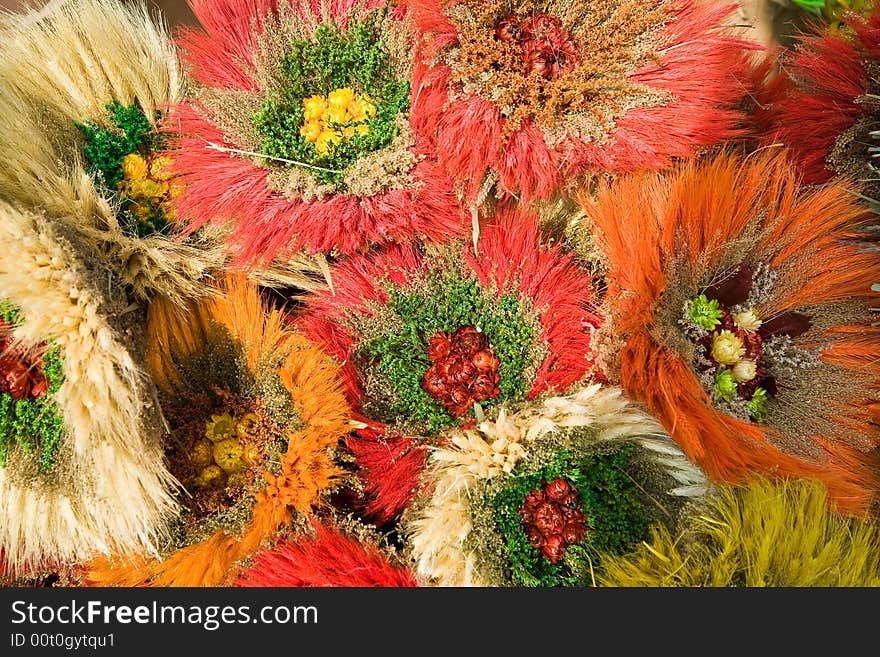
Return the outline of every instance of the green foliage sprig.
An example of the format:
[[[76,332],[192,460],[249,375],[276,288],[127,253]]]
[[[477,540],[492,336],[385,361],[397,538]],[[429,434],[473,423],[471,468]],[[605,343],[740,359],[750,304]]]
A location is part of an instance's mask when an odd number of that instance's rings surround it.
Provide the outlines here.
[[[64,423],[55,401],[55,396],[63,382],[61,349],[55,348],[48,351],[43,357],[43,371],[48,383],[47,393],[35,400],[26,399],[16,400],[8,393],[0,393],[0,466],[6,467],[9,447],[15,442],[29,453],[39,449],[40,454],[40,471],[46,473],[51,471],[57,452],[61,445],[65,431]]]
[[[768,402],[768,391],[764,388],[759,386],[754,391],[751,398],[746,404],[746,408],[751,418],[757,423],[765,422],[768,410],[767,406]]]
[[[113,102],[105,106],[113,127],[109,128],[102,127],[95,122],[79,123],[74,124],[82,134],[85,141],[83,151],[89,163],[91,172],[96,174],[108,191],[114,192],[123,176],[122,162],[127,154],[148,152],[159,146],[159,137],[153,131],[153,126],[139,106],[135,104],[124,106],[117,100]]]
[[[724,314],[717,299],[709,299],[705,294],[702,294],[691,300],[690,308],[688,312],[688,317],[693,323],[702,328],[710,331],[720,324]]]
[[[118,186],[124,175],[122,164],[124,157],[135,152],[146,159],[150,153],[161,148],[164,140],[154,129],[144,112],[136,103],[124,107],[117,99],[105,106],[112,128],[103,127],[94,122],[74,123],[84,138],[83,152],[87,160],[89,172],[94,175],[103,192],[120,200],[121,225],[131,234],[140,237],[167,230],[168,225],[161,207],[152,207],[149,217],[139,220],[128,212],[133,200],[117,194]],[[157,120],[161,114],[157,109],[153,115]]]

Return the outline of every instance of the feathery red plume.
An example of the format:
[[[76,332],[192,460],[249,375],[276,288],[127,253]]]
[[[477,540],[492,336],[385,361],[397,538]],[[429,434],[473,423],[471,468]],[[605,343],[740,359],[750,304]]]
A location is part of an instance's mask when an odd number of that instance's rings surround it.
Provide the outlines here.
[[[446,54],[469,38],[452,17],[468,0],[406,0],[405,5],[425,39],[414,67],[415,99],[411,122],[418,131],[433,140],[440,160],[471,201],[477,199],[490,172],[498,176],[499,188],[527,204],[533,199],[545,199],[566,188],[572,180],[586,173],[600,171],[620,172],[668,166],[673,158],[693,156],[700,148],[742,136],[744,115],[736,106],[748,92],[747,52],[759,46],[724,34],[724,24],[735,5],[722,6],[689,0],[665,6],[663,2],[598,4],[606,21],[617,20],[622,25],[597,46],[605,50],[631,48],[650,33],[652,41],[659,44],[655,60],[645,57],[635,70],[620,72],[617,59],[602,73],[610,76],[606,87],[618,90],[630,85],[656,93],[656,99],[636,103],[629,109],[619,110],[601,136],[589,140],[566,127],[567,113],[559,114],[551,124],[541,125],[530,115],[511,130],[507,118],[491,98],[504,84],[477,92],[456,81],[455,56]],[[591,2],[560,0],[542,5],[549,16],[588,10]],[[586,49],[592,30],[568,26],[579,49]],[[623,27],[643,20],[644,31],[626,35]],[[548,139],[548,132],[560,132],[564,137]],[[588,51],[580,58],[593,67]],[[477,27],[490,33],[491,25]]]
[[[363,543],[342,533],[338,528],[326,526],[314,520],[315,536],[291,541],[282,540],[270,550],[259,552],[254,557],[254,565],[238,574],[231,584],[242,587],[418,587],[415,576],[405,568],[393,564],[378,547]]]
[[[176,201],[182,227],[191,232],[209,224],[229,228],[229,242],[239,263],[263,264],[276,257],[302,250],[311,255],[318,253],[350,254],[367,250],[372,244],[392,242],[409,243],[419,239],[441,241],[465,235],[470,224],[459,206],[449,178],[440,170],[421,138],[409,148],[416,163],[389,188],[359,195],[340,187],[328,195],[312,198],[297,192],[282,192],[269,176],[272,172],[252,149],[240,144],[223,128],[221,119],[196,96],[171,109],[164,125],[175,151],[175,171],[187,185],[184,193]],[[264,0],[191,0],[192,9],[204,28],[182,28],[177,41],[194,79],[211,93],[239,94],[243,100],[268,94],[256,70],[262,65],[257,58],[261,40],[279,12],[279,2]],[[285,0],[305,24],[314,19],[332,20],[344,28],[355,11],[360,15],[383,4],[376,0],[363,3],[341,0],[328,3],[302,0]],[[395,21],[400,19],[400,11],[394,10]]]
[[[818,24],[800,38],[792,51],[780,53],[777,70],[768,71],[759,91],[759,101],[755,119],[761,130],[763,144],[779,142],[785,145],[802,168],[805,181],[812,184],[820,184],[831,180],[835,175],[852,173],[845,167],[836,166],[828,161],[837,141],[859,121],[877,110],[876,103],[859,102],[867,93],[877,93],[871,90],[871,74],[865,65],[880,56],[880,4],[869,18],[850,13],[843,24],[853,32],[848,35],[844,29],[832,32],[827,25]]]

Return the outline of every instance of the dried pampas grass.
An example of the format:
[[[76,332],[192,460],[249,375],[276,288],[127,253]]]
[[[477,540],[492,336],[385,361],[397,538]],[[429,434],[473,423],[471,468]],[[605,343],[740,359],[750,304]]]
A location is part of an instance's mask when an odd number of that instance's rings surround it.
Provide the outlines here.
[[[125,104],[138,103],[146,113],[180,97],[183,87],[183,79],[177,63],[176,53],[165,25],[149,13],[145,4],[84,0],[66,0],[50,3],[42,10],[4,16],[0,29],[4,31],[3,68],[5,81],[32,97],[42,99],[70,121],[99,120],[105,116],[105,104],[115,99]]]
[[[96,183],[83,154],[84,138],[75,124],[91,123],[110,128],[106,106],[113,102],[138,106],[150,122],[155,122],[154,109],[161,110],[180,100],[184,92],[184,80],[168,30],[143,4],[92,0],[69,0],[49,4],[45,9],[0,16],[0,195],[11,202],[42,209],[74,229],[101,260],[107,263],[143,299],[159,293],[178,301],[209,292],[205,285],[228,264],[228,256],[222,245],[223,227],[199,231],[196,235],[154,234],[138,237],[120,225],[120,199]],[[320,261],[302,257],[277,264],[269,280],[279,279],[308,290],[323,285]]]
[[[17,307],[20,318],[12,336],[27,346],[50,342],[61,349],[64,381],[54,398],[64,426],[62,443],[49,473],[40,471],[38,457],[15,445],[10,446],[6,467],[0,470],[0,546],[6,561],[8,574],[20,576],[46,562],[69,563],[122,550],[154,551],[165,521],[177,508],[170,491],[176,483],[164,467],[160,439],[162,433],[155,393],[137,359],[137,320],[107,271],[78,260],[78,244],[63,237],[63,231],[43,217],[0,202],[0,240],[6,248],[0,262],[0,299]]]

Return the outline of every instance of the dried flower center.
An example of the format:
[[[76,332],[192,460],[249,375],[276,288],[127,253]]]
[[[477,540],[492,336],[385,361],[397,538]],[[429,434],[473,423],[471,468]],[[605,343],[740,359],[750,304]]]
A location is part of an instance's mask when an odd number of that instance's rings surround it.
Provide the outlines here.
[[[351,16],[342,26],[330,21],[321,21],[309,35],[288,39],[288,29],[302,35],[301,25],[284,26],[287,18],[269,31],[278,30],[268,43],[284,38],[264,53],[266,72],[273,80],[266,90],[257,113],[248,115],[246,121],[254,130],[252,136],[241,134],[247,139],[257,138],[260,152],[272,157],[271,165],[278,172],[288,171],[293,181],[307,173],[319,187],[331,185],[336,189],[348,188],[347,178],[368,155],[399,153],[399,137],[403,140],[410,106],[410,81],[400,74],[402,59],[409,57],[392,46],[390,38],[396,21],[388,17],[387,8],[374,10],[364,17]],[[246,118],[239,108],[227,108],[220,111],[232,126]]]
[[[171,158],[166,155],[159,156],[149,155],[145,158],[136,153],[130,153],[124,157],[121,163],[123,177],[117,184],[117,190],[127,203],[127,212],[141,225],[149,224],[157,217],[161,217],[163,221],[173,221],[176,217],[176,210],[171,202],[180,195],[184,188],[182,181],[173,178]]]
[[[229,413],[213,414],[205,424],[204,438],[200,439],[194,443],[190,451],[190,458],[198,470],[194,482],[197,487],[203,489],[224,486],[238,489],[248,482],[245,472],[249,466],[259,459],[259,451],[249,439],[259,421],[258,417],[252,413],[245,414],[240,419],[236,419]]]
[[[526,496],[525,503],[518,511],[526,534],[532,546],[554,564],[561,558],[568,547],[583,541],[587,530],[586,520],[581,509],[581,500],[577,492],[565,479],[557,477],[534,490]]]
[[[429,340],[428,357],[432,364],[422,379],[422,388],[443,406],[448,412],[456,417],[464,416],[475,403],[493,399],[500,394],[499,360],[485,335],[472,326],[463,326],[450,335],[443,332],[438,333]]]
[[[763,364],[763,339],[759,331],[762,324],[756,309],[748,307],[735,312],[714,298],[702,294],[689,301],[688,319],[705,332],[696,342],[701,357],[697,363],[700,373],[711,377],[713,382],[712,391],[715,397],[724,402],[744,402],[750,417],[760,422],[766,414],[768,387],[773,390],[772,376]]]
[[[664,42],[659,28],[669,20],[671,3],[645,3],[640,0],[622,0],[598,11],[591,3],[539,2],[528,0],[516,3],[515,14],[506,0],[457,0],[444,11],[458,33],[455,48],[449,50],[453,82],[460,84],[465,94],[478,94],[493,104],[506,119],[503,134],[505,139],[526,120],[532,120],[555,140],[567,135],[585,141],[601,140],[613,129],[615,118],[632,108],[650,106],[665,102],[667,94],[636,83],[630,79],[632,74],[657,56],[654,50]]]
[[[495,36],[503,42],[518,44],[522,54],[523,72],[526,76],[534,72],[546,79],[557,79],[577,66],[579,61],[575,44],[559,19],[543,12],[536,12],[523,19],[513,15],[498,22],[495,27]]]
[[[27,399],[32,400],[38,399],[45,395],[49,386],[48,382],[43,371],[43,362],[41,357],[33,358],[24,347],[20,345],[13,346],[11,337],[0,338],[0,393],[8,393],[15,401]],[[7,335],[13,326],[8,322],[0,321],[0,335]]]
[[[7,468],[10,450],[17,446],[27,453],[39,457],[39,472],[46,473],[51,471],[66,432],[64,421],[55,402],[55,395],[64,383],[63,360],[60,348],[41,342],[32,350],[16,342],[12,337],[12,329],[20,323],[19,311],[10,304],[0,298],[0,468]]]
[[[141,237],[168,231],[172,222],[177,218],[173,200],[182,193],[185,184],[172,173],[172,159],[166,155],[157,155],[165,147],[165,137],[156,131],[155,127],[137,104],[126,106],[116,101],[105,106],[108,113],[107,125],[91,122],[75,124],[84,137],[83,153],[86,157],[89,172],[93,174],[99,187],[119,200],[119,224],[129,235]],[[159,111],[153,117],[159,119]]]
[[[299,134],[314,146],[315,150],[319,155],[326,156],[336,144],[349,140],[356,135],[366,135],[369,131],[368,121],[376,116],[376,107],[368,95],[357,93],[350,87],[336,88],[326,96],[314,95],[302,100],[304,120]]]

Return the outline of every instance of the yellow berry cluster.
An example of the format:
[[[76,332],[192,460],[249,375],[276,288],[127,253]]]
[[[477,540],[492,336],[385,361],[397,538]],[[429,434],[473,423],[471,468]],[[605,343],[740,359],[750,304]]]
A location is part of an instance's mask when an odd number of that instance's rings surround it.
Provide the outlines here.
[[[200,488],[209,488],[224,485],[234,487],[243,486],[247,481],[245,471],[259,456],[256,448],[244,442],[254,430],[259,420],[255,414],[249,412],[237,420],[228,413],[212,415],[206,422],[205,438],[196,442],[190,455],[199,472],[194,483]]]
[[[370,128],[364,123],[376,115],[376,108],[368,95],[356,93],[350,86],[333,90],[328,96],[314,95],[303,100],[304,120],[300,133],[306,140],[313,144],[317,153],[321,155],[328,155],[330,146],[351,138],[356,134],[365,135]]]
[[[176,216],[176,211],[171,201],[183,192],[183,183],[174,179],[171,169],[172,161],[166,154],[146,159],[135,152],[125,156],[122,162],[123,179],[118,182],[119,193],[131,201],[128,211],[141,222],[147,222],[159,212],[165,220],[173,220]]]

